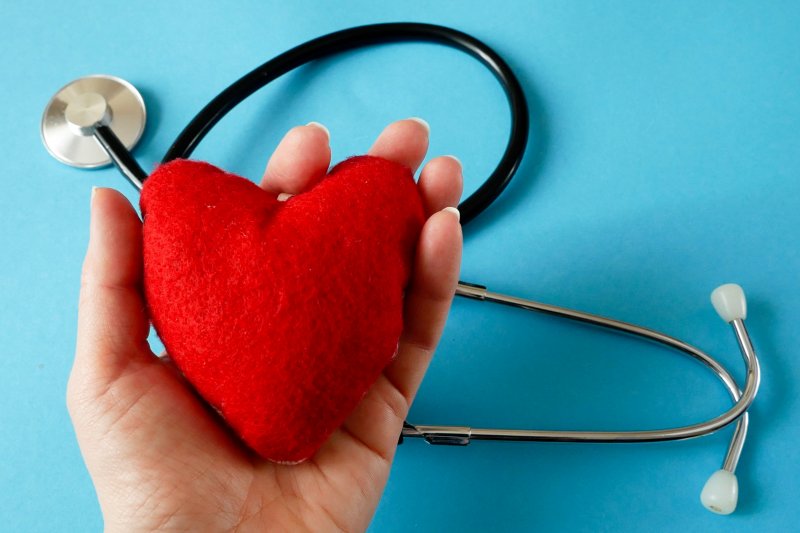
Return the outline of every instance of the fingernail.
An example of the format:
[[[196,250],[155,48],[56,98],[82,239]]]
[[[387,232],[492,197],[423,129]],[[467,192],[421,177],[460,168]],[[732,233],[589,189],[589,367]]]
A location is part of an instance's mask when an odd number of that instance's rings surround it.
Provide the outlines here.
[[[305,125],[308,126],[315,127],[322,130],[326,135],[326,136],[329,142],[330,140],[330,133],[328,129],[322,124],[318,122],[312,121]]]
[[[427,133],[430,133],[430,126],[427,121],[421,118],[417,117],[411,117],[406,120],[408,120],[415,121],[421,125],[425,128]]]
[[[293,194],[285,193],[279,193],[276,199],[280,202],[283,202],[287,200],[293,196]]]
[[[91,191],[90,204],[90,208],[92,204],[93,204],[96,193],[98,187],[94,186],[93,185]]]
[[[441,156],[444,157],[449,158],[453,160],[463,169],[463,165],[459,158],[453,155],[444,155],[446,156]]]
[[[459,210],[455,207],[447,207],[442,210],[453,214],[460,223],[460,214]]]

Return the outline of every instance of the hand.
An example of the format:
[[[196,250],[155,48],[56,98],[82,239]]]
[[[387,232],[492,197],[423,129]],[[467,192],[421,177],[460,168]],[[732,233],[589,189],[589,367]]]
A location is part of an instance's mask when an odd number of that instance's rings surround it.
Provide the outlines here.
[[[280,530],[347,531],[366,530],[385,486],[403,422],[440,337],[457,283],[461,253],[461,230],[456,213],[442,210],[458,203],[462,187],[461,166],[455,158],[441,157],[431,160],[421,172],[418,186],[428,215],[419,240],[412,278],[405,299],[405,324],[398,355],[340,429],[336,431],[314,457],[298,465],[284,466],[255,458],[222,427],[166,358],[155,357],[147,342],[149,327],[142,291],[142,227],[136,212],[122,195],[110,189],[96,189],[92,196],[90,238],[82,278],[76,355],[67,390],[67,402],[80,447],[97,492],[107,531],[249,531]],[[291,129],[270,159],[261,186],[276,194],[297,194],[307,189],[324,176],[331,161],[328,134],[322,127],[312,124]],[[403,164],[415,171],[427,153],[428,129],[421,121],[404,120],[389,125],[368,152]]]

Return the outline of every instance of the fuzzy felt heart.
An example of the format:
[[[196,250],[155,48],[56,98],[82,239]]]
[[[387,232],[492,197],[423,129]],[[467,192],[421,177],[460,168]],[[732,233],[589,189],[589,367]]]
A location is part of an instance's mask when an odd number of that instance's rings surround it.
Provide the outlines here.
[[[277,462],[297,462],[309,458],[345,420],[396,353],[402,326],[403,294],[409,278],[413,254],[424,219],[421,201],[410,170],[380,157],[359,156],[337,165],[316,187],[282,202],[250,181],[201,162],[178,160],[162,165],[147,179],[140,199],[144,223],[144,289],[152,321],[172,359],[201,396],[218,411],[243,441],[261,456]]]

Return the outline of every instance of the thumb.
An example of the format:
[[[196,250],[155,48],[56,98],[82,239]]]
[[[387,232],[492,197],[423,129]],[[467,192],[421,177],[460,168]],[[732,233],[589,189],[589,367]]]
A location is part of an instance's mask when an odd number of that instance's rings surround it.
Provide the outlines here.
[[[111,189],[95,188],[92,193],[89,243],[83,269],[80,296],[76,353],[67,398],[74,401],[76,395],[98,396],[131,365],[149,364],[154,360],[147,344],[148,322],[141,290],[142,278],[142,225],[133,207],[123,195]]]

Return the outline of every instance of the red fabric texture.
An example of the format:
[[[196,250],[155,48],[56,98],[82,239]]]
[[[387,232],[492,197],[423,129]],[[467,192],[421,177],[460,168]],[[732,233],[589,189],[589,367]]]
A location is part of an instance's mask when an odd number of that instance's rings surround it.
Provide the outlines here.
[[[264,458],[285,463],[302,461],[313,455],[350,414],[396,353],[402,328],[403,294],[409,279],[415,246],[424,220],[423,208],[411,171],[400,165],[377,157],[358,156],[338,164],[315,188],[282,202],[250,181],[201,162],[178,160],[160,166],[146,181],[140,198],[144,222],[144,289],[152,321],[170,356],[199,394],[216,409],[247,445]]]

